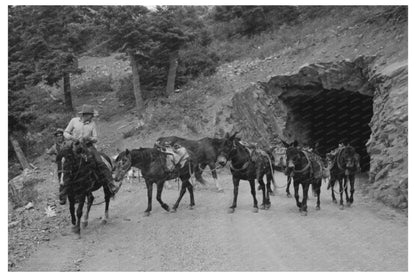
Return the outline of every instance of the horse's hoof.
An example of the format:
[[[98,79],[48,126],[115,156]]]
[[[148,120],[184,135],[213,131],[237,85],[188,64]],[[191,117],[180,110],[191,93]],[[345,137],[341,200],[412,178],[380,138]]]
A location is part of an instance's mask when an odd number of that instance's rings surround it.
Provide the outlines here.
[[[107,224],[107,219],[102,219],[101,222],[102,226],[103,225]]]
[[[82,221],[82,228],[86,228],[88,225],[88,221],[84,221],[83,223]]]
[[[234,213],[235,209],[236,208],[229,208],[228,211],[228,213]]]
[[[340,205],[340,210],[344,210],[344,205]]]
[[[267,209],[266,208],[266,207],[263,203],[261,206],[260,204],[260,209],[263,210]]]
[[[72,228],[72,232],[76,234],[80,234],[80,227],[76,226],[73,226]]]
[[[265,207],[266,210],[269,210],[271,206],[271,204],[267,204]]]
[[[332,202],[335,204],[337,204],[337,200],[334,199]]]
[[[347,202],[347,207],[351,207],[352,202],[351,204],[351,202]]]
[[[145,218],[146,217],[150,216],[150,212],[149,211],[145,211],[144,214]]]
[[[189,205],[188,208],[189,210],[193,210],[194,208],[194,206],[193,205]]]
[[[176,213],[177,212],[176,208],[172,208],[170,212],[171,213]]]
[[[301,211],[301,216],[307,216],[307,211]]]
[[[316,210],[320,210],[320,207],[318,206],[317,205]]]
[[[287,197],[290,198],[293,196],[289,193],[287,193]]]
[[[272,190],[269,194],[272,196],[275,196],[275,194]]]

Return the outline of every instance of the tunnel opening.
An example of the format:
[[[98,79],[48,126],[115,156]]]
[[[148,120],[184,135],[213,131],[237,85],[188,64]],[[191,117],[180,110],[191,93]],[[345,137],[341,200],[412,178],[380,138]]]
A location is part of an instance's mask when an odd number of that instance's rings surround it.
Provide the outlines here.
[[[345,141],[354,147],[360,156],[361,167],[363,171],[368,171],[370,167],[370,157],[367,151],[366,143],[370,137],[371,131],[369,124],[373,115],[373,97],[356,92],[344,90],[326,90],[322,88],[307,94],[286,94],[282,100],[288,110],[286,126],[286,134],[289,138],[298,140],[301,144],[310,146],[315,149],[322,155],[336,148],[340,141]]]

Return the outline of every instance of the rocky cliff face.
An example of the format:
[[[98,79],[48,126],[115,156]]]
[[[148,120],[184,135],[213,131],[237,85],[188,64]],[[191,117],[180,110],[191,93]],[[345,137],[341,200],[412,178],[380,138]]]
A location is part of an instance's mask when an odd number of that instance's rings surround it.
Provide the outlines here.
[[[298,140],[302,144],[313,145],[318,142],[327,151],[336,146],[340,139],[346,138],[355,146],[362,157],[362,161],[368,165],[363,168],[369,171],[369,183],[367,192],[389,205],[403,209],[407,208],[408,183],[407,172],[408,119],[407,82],[407,62],[381,66],[375,62],[376,56],[361,56],[352,61],[346,60],[305,65],[295,74],[274,76],[266,82],[251,86],[241,93],[236,94],[232,100],[233,106],[232,118],[236,123],[234,130],[241,130],[244,139],[257,142],[266,147],[278,142],[278,137],[288,141]]]

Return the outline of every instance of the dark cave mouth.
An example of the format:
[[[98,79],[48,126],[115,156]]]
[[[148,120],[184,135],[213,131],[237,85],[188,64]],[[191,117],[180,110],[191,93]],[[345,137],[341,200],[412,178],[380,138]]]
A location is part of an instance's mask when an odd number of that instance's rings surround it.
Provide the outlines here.
[[[290,93],[283,95],[280,97],[288,110],[285,134],[292,140],[297,139],[302,145],[308,145],[312,147],[319,143],[318,151],[322,154],[327,153],[338,146],[339,141],[345,140],[354,147],[361,158],[361,166],[363,171],[368,171],[370,166],[370,158],[365,145],[371,134],[371,130],[369,124],[373,115],[373,97],[355,92],[344,90],[321,90],[306,94]]]

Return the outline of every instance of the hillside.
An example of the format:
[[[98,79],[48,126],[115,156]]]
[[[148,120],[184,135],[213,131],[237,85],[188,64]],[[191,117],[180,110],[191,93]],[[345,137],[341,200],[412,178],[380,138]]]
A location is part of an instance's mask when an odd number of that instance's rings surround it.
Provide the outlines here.
[[[292,130],[294,134],[301,134],[297,125],[287,125],[287,109],[276,110],[276,95],[281,91],[270,89],[271,85],[282,86],[282,80],[290,79],[294,84],[317,67],[329,66],[324,71],[349,62],[356,64],[363,57],[371,57],[372,75],[397,76],[388,83],[394,87],[398,83],[405,92],[398,96],[404,104],[398,117],[406,114],[404,121],[406,128],[398,132],[396,126],[393,132],[397,135],[392,139],[391,146],[400,145],[392,154],[374,151],[370,159],[384,159],[388,155],[401,155],[398,165],[387,169],[391,174],[384,174],[372,184],[362,182],[357,189],[365,192],[391,206],[407,212],[407,78],[408,46],[407,18],[402,18],[381,7],[340,9],[322,17],[305,20],[302,25],[285,26],[271,34],[261,36],[250,41],[250,45],[256,45],[247,49],[247,55],[243,58],[220,66],[214,75],[200,78],[183,87],[181,92],[159,101],[148,101],[145,114],[146,124],[144,128],[138,129],[134,110],[129,109],[118,101],[115,91],[97,95],[75,96],[73,106],[78,107],[85,103],[93,104],[100,114],[97,119],[101,139],[96,147],[111,155],[125,148],[151,147],[157,138],[164,135],[177,135],[193,139],[209,136],[221,136],[226,132],[241,130],[244,139],[258,142],[267,141],[273,145],[276,134],[288,138],[287,131]],[[32,200],[35,209],[27,210],[21,208],[15,210],[9,200],[9,267],[23,259],[42,241],[47,241],[68,222],[66,207],[55,207],[59,217],[46,217],[44,208],[57,204],[57,188],[54,164],[45,156],[32,163],[39,169],[20,177],[16,182],[21,184],[35,175],[37,180],[30,187],[30,193],[22,196],[22,205]],[[78,62],[87,72],[74,82],[74,87],[89,79],[111,76],[114,81],[113,86],[117,88],[117,79],[129,73],[128,62],[116,58],[118,53],[106,58],[84,57]],[[384,186],[383,192],[398,191],[394,197],[388,197],[378,190]],[[374,101],[373,107],[385,107],[387,103]],[[376,174],[385,169],[384,163],[375,169]],[[265,90],[258,82],[266,83],[270,88]],[[390,187],[391,180],[397,181],[397,187]],[[380,129],[375,121],[373,130]],[[55,95],[60,96],[61,91],[53,91]],[[128,133],[134,134],[126,138],[122,137]],[[309,70],[300,71],[301,67]],[[18,241],[26,242],[19,245]]]

